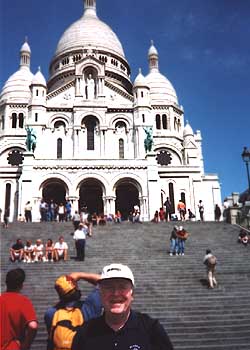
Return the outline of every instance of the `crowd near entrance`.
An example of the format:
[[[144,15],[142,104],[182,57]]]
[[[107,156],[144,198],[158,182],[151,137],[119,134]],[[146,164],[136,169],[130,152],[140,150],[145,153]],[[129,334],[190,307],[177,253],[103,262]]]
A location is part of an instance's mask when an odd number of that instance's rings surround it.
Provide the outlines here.
[[[119,184],[116,189],[116,198],[115,209],[117,213],[118,209],[121,213],[122,217],[123,220],[127,220],[135,205],[140,205],[139,200],[139,194],[138,190],[135,185],[131,183],[128,181]]]
[[[81,185],[79,192],[79,210],[80,212],[82,207],[87,207],[88,212],[92,214],[95,213],[98,215],[104,213],[103,196],[103,191],[101,183],[97,180],[93,179],[86,179]]]
[[[52,199],[53,201],[53,202],[59,205],[60,203],[64,203],[66,199],[66,192],[65,185],[58,179],[50,179],[50,181],[44,185],[42,192],[42,198],[43,198],[45,202],[49,203]]]

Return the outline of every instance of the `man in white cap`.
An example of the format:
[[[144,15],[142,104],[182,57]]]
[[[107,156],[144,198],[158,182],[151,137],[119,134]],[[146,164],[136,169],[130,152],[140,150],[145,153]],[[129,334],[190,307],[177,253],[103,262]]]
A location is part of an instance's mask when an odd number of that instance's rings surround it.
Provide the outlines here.
[[[101,299],[104,309],[104,314],[97,318],[86,322],[75,338],[72,349],[77,350],[110,349],[114,349],[125,350],[129,349],[172,350],[173,346],[165,330],[158,320],[153,319],[147,315],[131,310],[131,305],[134,298],[134,277],[132,272],[129,267],[121,264],[111,264],[103,268],[99,284]]]

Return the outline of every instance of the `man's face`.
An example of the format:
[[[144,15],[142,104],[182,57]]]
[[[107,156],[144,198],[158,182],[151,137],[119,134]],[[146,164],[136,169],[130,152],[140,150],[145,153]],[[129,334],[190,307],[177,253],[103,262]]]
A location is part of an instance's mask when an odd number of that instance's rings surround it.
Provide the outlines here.
[[[106,313],[117,314],[127,313],[130,309],[131,304],[133,300],[133,289],[131,281],[126,279],[120,278],[115,278],[113,279],[109,279],[105,280],[100,283],[100,290],[102,302],[103,305]]]

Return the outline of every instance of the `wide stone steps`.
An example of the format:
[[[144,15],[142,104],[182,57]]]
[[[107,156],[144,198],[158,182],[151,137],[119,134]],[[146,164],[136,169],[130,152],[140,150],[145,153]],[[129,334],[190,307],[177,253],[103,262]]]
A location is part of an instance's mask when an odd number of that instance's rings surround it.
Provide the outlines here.
[[[177,223],[109,224],[104,227],[95,227],[93,238],[88,238],[86,246],[86,260],[80,263],[74,260],[75,254],[74,244],[71,234],[73,227],[71,223],[60,223],[12,224],[8,230],[1,229],[1,268],[4,275],[8,269],[18,266],[22,267],[26,270],[27,278],[23,292],[32,299],[39,319],[39,330],[31,350],[46,350],[46,331],[43,320],[43,316],[47,307],[57,302],[57,295],[54,289],[54,281],[60,274],[69,273],[73,271],[85,271],[100,272],[103,266],[112,262],[119,262],[130,265],[134,273],[136,282],[134,309],[146,312],[160,320],[168,332],[174,345],[175,349],[199,350],[250,350],[250,266],[249,261],[250,245],[245,247],[237,243],[239,228],[223,223],[194,223],[188,222],[183,225],[190,232],[190,236],[186,243],[185,256],[169,256],[169,238],[172,227]],[[62,233],[70,248],[70,261],[55,263],[13,264],[8,261],[8,249],[18,236],[24,240],[31,238],[34,242],[39,237],[45,242],[49,237],[56,241]],[[206,283],[206,272],[202,261],[206,248],[211,248],[218,258],[217,277],[219,284],[215,290],[208,290]],[[87,294],[92,288],[85,282],[79,281],[83,296]],[[4,278],[1,285],[4,286]]]

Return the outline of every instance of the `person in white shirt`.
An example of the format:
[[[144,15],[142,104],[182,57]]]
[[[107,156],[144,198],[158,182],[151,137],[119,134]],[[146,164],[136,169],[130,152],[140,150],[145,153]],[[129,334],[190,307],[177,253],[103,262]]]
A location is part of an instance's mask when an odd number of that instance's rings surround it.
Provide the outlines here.
[[[36,262],[41,261],[45,261],[44,250],[44,246],[41,239],[37,239],[36,242],[36,244],[34,246],[35,259],[33,260]]]
[[[88,233],[88,226],[85,224],[80,223],[77,230],[74,233],[73,238],[75,241],[75,245],[77,254],[77,258],[76,259],[80,261],[84,261],[85,255],[85,248],[86,236]]]
[[[32,240],[28,240],[26,243],[26,245],[24,247],[24,262],[25,262],[29,263],[34,262],[35,253],[34,250],[34,246],[31,241]]]
[[[63,259],[65,262],[68,258],[68,246],[66,242],[64,242],[64,238],[65,237],[61,236],[59,237],[59,241],[55,243],[54,249],[55,255],[55,260],[58,261],[59,259]]]

